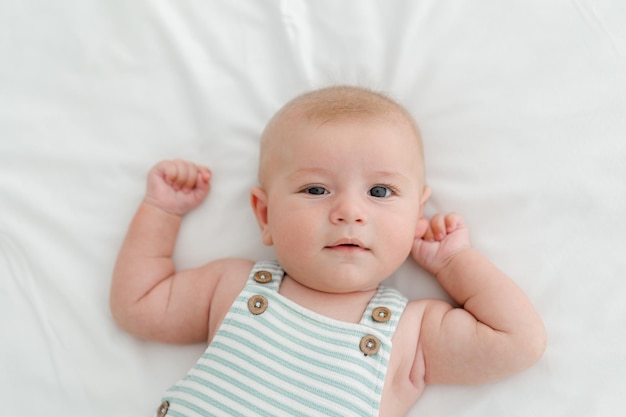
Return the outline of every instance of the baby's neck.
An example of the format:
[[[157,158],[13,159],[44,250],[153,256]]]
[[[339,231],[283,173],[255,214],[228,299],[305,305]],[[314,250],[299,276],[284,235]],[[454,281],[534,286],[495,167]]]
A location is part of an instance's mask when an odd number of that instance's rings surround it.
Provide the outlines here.
[[[328,293],[315,290],[305,286],[299,283],[287,275],[285,275],[282,280],[279,291],[282,296],[307,309],[324,316],[337,320],[352,323],[359,323],[366,308],[369,302],[376,292],[376,288],[364,291],[345,293]]]

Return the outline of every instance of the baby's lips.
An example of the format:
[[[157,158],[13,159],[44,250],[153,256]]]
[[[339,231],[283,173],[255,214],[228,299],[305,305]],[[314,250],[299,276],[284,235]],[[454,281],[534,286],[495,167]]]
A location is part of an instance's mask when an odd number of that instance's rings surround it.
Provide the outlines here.
[[[347,247],[352,246],[367,250],[370,250],[363,243],[363,242],[358,239],[354,238],[340,238],[327,247],[330,247],[328,248],[340,247],[344,246]]]

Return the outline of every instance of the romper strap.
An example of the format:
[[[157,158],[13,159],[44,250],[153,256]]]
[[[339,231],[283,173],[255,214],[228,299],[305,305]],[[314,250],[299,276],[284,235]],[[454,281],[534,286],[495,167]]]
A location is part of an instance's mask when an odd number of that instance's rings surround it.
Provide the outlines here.
[[[407,298],[398,291],[394,289],[380,285],[377,291],[369,303],[362,317],[360,323],[376,329],[391,339],[394,333],[400,318],[408,302]]]
[[[260,285],[272,291],[278,292],[284,273],[283,269],[280,266],[276,260],[265,260],[257,262],[253,267],[248,278],[248,284]]]

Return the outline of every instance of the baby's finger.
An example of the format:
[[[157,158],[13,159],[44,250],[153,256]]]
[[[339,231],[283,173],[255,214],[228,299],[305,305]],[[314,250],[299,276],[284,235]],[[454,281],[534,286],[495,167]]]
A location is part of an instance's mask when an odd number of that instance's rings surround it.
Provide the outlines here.
[[[196,180],[195,184],[194,191],[198,192],[201,195],[207,193],[209,189],[211,173],[206,167],[198,167],[197,171]]]
[[[421,239],[426,241],[430,241],[430,242],[434,241],[434,236],[431,228],[429,222],[429,224],[424,234]]]
[[[435,240],[441,240],[445,238],[446,232],[446,228],[445,219],[442,214],[437,214],[431,218],[430,224],[430,228],[432,231],[433,236]]]
[[[208,183],[210,181],[212,174],[209,168],[208,168],[204,166],[199,166],[199,175],[202,181],[206,183]]]
[[[173,166],[171,173],[169,177],[170,184],[174,190],[180,190],[183,186],[186,181],[187,175],[187,168],[185,162],[181,160],[174,160],[172,164]]]
[[[199,177],[199,170],[196,165],[190,162],[185,162],[184,166],[185,174],[184,181],[182,181],[181,187],[183,191],[188,191],[192,190],[196,187]]]
[[[177,177],[178,169],[175,161],[164,161],[159,164],[159,168],[162,174],[162,176],[166,183],[171,186],[173,185]]]
[[[445,216],[445,221],[446,231],[447,233],[451,233],[458,229],[463,223],[461,216],[459,214],[452,212],[454,213],[450,213]]]

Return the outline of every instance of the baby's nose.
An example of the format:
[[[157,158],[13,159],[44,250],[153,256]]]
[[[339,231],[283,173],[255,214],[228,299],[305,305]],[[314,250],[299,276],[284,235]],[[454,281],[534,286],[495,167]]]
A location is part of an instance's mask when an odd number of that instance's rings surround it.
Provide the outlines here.
[[[330,216],[331,223],[365,223],[367,220],[366,211],[363,203],[357,198],[348,196],[337,198],[336,202],[331,211]]]

